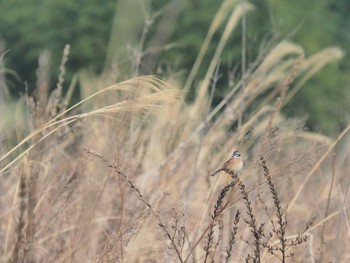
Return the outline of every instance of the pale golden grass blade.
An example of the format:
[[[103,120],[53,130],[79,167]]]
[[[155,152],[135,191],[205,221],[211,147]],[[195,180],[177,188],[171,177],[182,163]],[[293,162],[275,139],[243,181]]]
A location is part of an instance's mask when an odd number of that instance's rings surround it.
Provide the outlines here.
[[[1,174],[33,148],[38,143],[42,141],[62,127],[66,125],[74,122],[80,119],[95,115],[106,113],[115,113],[123,111],[131,111],[135,110],[140,111],[146,110],[151,111],[160,111],[163,103],[169,103],[178,100],[180,94],[178,90],[170,86],[165,82],[153,76],[147,76],[143,77],[139,77],[125,81],[119,84],[113,85],[97,92],[91,95],[69,108],[41,127],[33,131],[18,144],[0,158],[1,162],[12,153],[30,140],[44,131],[54,128],[54,129],[50,131],[39,139],[36,143],[32,145],[18,156],[11,161],[11,162],[1,169],[0,174]],[[131,89],[142,94],[140,97],[117,103],[84,113],[64,118],[62,117],[64,116],[74,109],[108,91],[130,91]],[[138,85],[140,88],[136,89]]]
[[[200,86],[193,109],[194,113],[199,114],[198,110],[200,109],[199,105],[201,105],[203,100],[206,95],[209,86],[210,78],[212,77],[221,55],[230,35],[238,23],[240,18],[246,13],[253,9],[252,5],[244,2],[238,5],[233,11],[227,23],[218,45],[218,46],[208,68],[208,69],[202,84]]]
[[[300,56],[304,56],[304,50],[299,45],[292,43],[288,41],[284,41],[280,43],[274,48],[269,53],[269,54],[264,60],[261,64],[258,69],[258,71],[264,72],[268,72],[272,69],[277,67],[278,68],[283,59],[287,56],[294,55],[300,57]]]
[[[340,59],[344,56],[343,52],[339,48],[331,47],[332,48],[327,48],[308,58],[303,61],[301,65],[301,70],[305,71],[305,72],[301,79],[297,81],[295,85],[287,95],[283,104],[287,104],[302,87],[313,75],[319,71],[328,64]]]
[[[244,98],[248,98],[247,106],[254,101],[254,100],[259,94],[272,87],[273,84],[277,83],[283,79],[293,65],[293,60],[282,61],[283,57],[290,55],[296,55],[298,56],[303,55],[303,50],[297,45],[287,42],[282,42],[276,48],[272,49],[259,67],[253,72],[251,76],[248,76],[248,82],[241,96],[232,102],[232,98],[237,92],[242,84],[242,79],[226,94],[224,99],[220,101],[210,113],[206,116],[204,121],[199,124],[190,137],[190,139],[203,129],[207,123],[213,119],[220,111],[225,106],[230,102],[231,102],[230,108],[235,109],[238,107],[240,99]],[[220,126],[227,125],[227,115],[223,114],[218,117],[218,119],[223,118],[222,123],[217,125]],[[233,121],[237,118],[239,114],[236,114],[233,119],[229,116],[229,121]],[[207,100],[202,99],[202,102]]]
[[[225,46],[240,18],[252,8],[249,4],[236,6],[237,0],[226,0],[222,4],[211,25],[182,93],[167,82],[153,76],[138,77],[113,85],[114,81],[106,75],[98,76],[82,72],[74,78],[63,105],[67,105],[75,85],[79,80],[82,100],[69,109],[63,108],[59,115],[41,125],[0,158],[5,164],[0,173],[6,189],[4,196],[0,201],[0,210],[5,200],[5,211],[0,228],[5,234],[6,248],[0,251],[10,257],[16,229],[17,203],[26,199],[17,200],[18,178],[14,164],[27,155],[30,161],[17,162],[33,169],[31,173],[39,175],[34,212],[36,218],[35,243],[31,250],[38,253],[38,261],[51,256],[51,261],[98,262],[128,262],[143,261],[168,262],[199,262],[207,256],[213,261],[223,261],[232,226],[232,214],[239,209],[246,219],[248,206],[242,200],[242,193],[232,187],[220,204],[215,202],[223,189],[233,179],[223,172],[215,179],[208,175],[232,155],[232,150],[239,149],[244,157],[245,165],[238,178],[246,185],[245,190],[251,199],[256,225],[263,224],[268,243],[277,247],[279,234],[270,230],[277,226],[275,210],[276,204],[272,199],[257,158],[259,145],[267,137],[266,148],[261,152],[269,165],[270,174],[281,200],[280,208],[286,214],[283,208],[290,202],[286,238],[293,238],[288,233],[299,233],[302,215],[317,213],[313,202],[320,204],[321,221],[309,228],[306,234],[349,209],[343,195],[341,211],[330,204],[330,215],[322,213],[329,168],[321,171],[325,176],[309,183],[330,152],[349,130],[349,125],[335,142],[325,136],[305,131],[303,120],[287,120],[281,112],[284,95],[292,97],[302,84],[325,65],[339,57],[337,50],[331,48],[308,58],[303,58],[304,52],[300,46],[285,41],[273,48],[247,70],[245,81],[239,80],[217,105],[210,110],[209,80],[212,78]],[[251,253],[254,240],[249,224],[241,220],[237,234],[241,237],[234,248],[232,261],[243,262],[245,257]],[[207,73],[194,102],[183,102],[201,67],[207,67]],[[202,64],[212,38],[221,26],[226,27],[209,66]],[[92,146],[103,155],[106,165],[97,164],[82,153],[80,149]],[[214,222],[216,227],[212,242],[213,248],[203,252],[202,243],[209,244],[207,234]],[[262,262],[278,261],[278,257],[269,258],[268,249],[261,247]],[[291,76],[296,75],[298,81],[289,94],[284,92]],[[125,178],[108,171],[111,165],[127,171]],[[225,208],[219,218],[211,217],[211,211],[220,206]],[[337,179],[340,183],[346,180],[346,170],[338,169]],[[319,241],[315,230],[309,249],[313,255],[319,253],[310,249]],[[259,193],[266,202],[266,211],[255,201]],[[295,205],[303,192],[311,192],[300,206]],[[161,195],[167,196],[161,206],[157,201]],[[301,68],[294,70],[297,59],[301,59]],[[183,218],[172,216],[170,212],[183,213]],[[239,117],[244,115],[240,128],[236,126]],[[305,250],[298,253],[298,260],[304,256]],[[335,229],[329,225],[327,236]],[[346,156],[342,156],[343,164],[347,162]],[[334,244],[328,236],[324,240]],[[114,253],[114,258],[104,257]]]
[[[341,210],[336,211],[332,213],[326,217],[324,218],[320,221],[311,226],[306,232],[306,234],[310,234],[311,232],[324,224],[335,217],[339,215],[345,210],[349,210],[350,208],[350,206],[346,207],[345,207]],[[298,235],[296,234],[295,235],[291,235],[285,237],[288,239],[293,239],[297,237]],[[275,244],[279,244],[280,242],[280,240],[275,239],[277,240],[271,241]]]
[[[314,174],[322,163],[333,149],[342,139],[347,133],[350,129],[350,123],[342,132],[333,143],[322,156],[319,160],[312,168],[303,181],[300,186],[298,190],[295,194],[291,201],[290,201],[288,206],[287,211],[288,212],[293,208],[298,198],[305,186],[309,180]]]
[[[238,1],[236,0],[225,0],[220,7],[214,18],[211,23],[210,27],[199,51],[199,53],[193,66],[191,70],[184,86],[184,94],[186,95],[190,89],[191,86],[195,77],[196,76],[201,65],[204,57],[206,53],[212,38],[214,34],[218,29],[221,24],[226,17],[228,12],[232,9],[233,5]]]
[[[302,132],[296,132],[295,135],[297,137],[312,141],[319,142],[326,145],[331,145],[333,141],[332,140],[332,139],[324,135],[315,133],[313,132],[308,132],[304,131]]]

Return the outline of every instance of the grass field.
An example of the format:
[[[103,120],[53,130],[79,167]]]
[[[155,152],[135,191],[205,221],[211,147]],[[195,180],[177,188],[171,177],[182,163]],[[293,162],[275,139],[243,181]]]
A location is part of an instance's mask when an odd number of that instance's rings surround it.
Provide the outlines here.
[[[324,66],[342,56],[339,49],[332,47],[306,58],[301,46],[285,41],[265,49],[252,65],[248,65],[244,77],[226,85],[227,92],[218,104],[213,105],[213,93],[217,89],[218,65],[222,49],[244,12],[243,6],[239,5],[230,14],[220,43],[208,66],[201,61],[207,55],[206,48],[217,28],[215,18],[194,66],[186,81],[176,78],[176,74],[169,74],[162,78],[154,76],[139,76],[139,60],[134,66],[129,79],[121,81],[116,64],[98,77],[81,72],[71,81],[69,91],[63,94],[62,88],[65,78],[65,64],[69,56],[69,46],[64,51],[59,79],[54,91],[49,93],[45,65],[39,65],[36,91],[31,95],[25,95],[17,102],[7,102],[1,107],[0,134],[0,262],[346,262],[350,261],[349,186],[349,156],[350,138],[348,125],[335,139],[308,131],[301,119],[284,119],[281,110],[310,77]],[[238,177],[223,173],[211,178],[210,173],[219,168],[236,148],[241,152],[245,163],[244,168]],[[68,108],[77,82],[80,88],[81,101]],[[199,67],[207,68],[207,74],[200,84],[193,84]],[[191,102],[186,100],[186,94],[193,89],[196,96]]]

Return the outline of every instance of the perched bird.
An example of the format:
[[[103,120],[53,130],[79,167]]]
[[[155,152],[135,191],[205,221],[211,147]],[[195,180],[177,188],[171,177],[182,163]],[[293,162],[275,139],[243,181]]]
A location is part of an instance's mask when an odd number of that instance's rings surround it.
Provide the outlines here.
[[[211,176],[215,176],[218,173],[222,171],[224,171],[227,173],[232,173],[236,175],[236,173],[240,171],[243,167],[243,160],[239,151],[234,151],[232,157],[225,162],[222,167],[211,174]]]

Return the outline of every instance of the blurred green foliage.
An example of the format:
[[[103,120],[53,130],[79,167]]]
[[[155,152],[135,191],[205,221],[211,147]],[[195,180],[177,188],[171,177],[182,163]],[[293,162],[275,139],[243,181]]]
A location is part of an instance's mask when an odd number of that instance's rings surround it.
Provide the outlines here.
[[[67,66],[69,70],[76,71],[81,68],[88,68],[94,71],[99,71],[102,67],[105,59],[113,17],[115,12],[115,0],[110,0],[102,1],[94,0],[87,1],[81,0],[72,1],[66,0],[57,1],[53,0],[14,0],[8,1],[4,0],[0,0],[0,41],[4,41],[5,49],[9,50],[5,58],[6,66],[16,70],[21,79],[27,81],[31,84],[35,83],[36,78],[35,73],[38,63],[38,57],[41,52],[46,49],[51,52],[52,62],[52,76],[57,78],[58,74],[58,69],[65,44],[71,44],[71,50]]]
[[[347,55],[350,50],[350,23],[348,15],[350,11],[350,2],[346,0],[333,1],[321,0],[301,1],[303,0],[286,1],[270,0],[269,3],[278,29],[283,35],[287,35],[296,28],[295,33],[291,36],[291,40],[301,45],[304,49],[307,57],[329,46],[339,46],[345,53],[345,57],[340,61],[323,69],[319,72],[309,81],[305,85],[296,95],[285,111],[291,115],[298,116],[308,114],[307,124],[314,130],[330,134],[337,133],[349,122],[350,94],[348,86],[350,82],[350,61]]]
[[[52,53],[52,78],[57,79],[59,65],[65,43],[71,44],[71,50],[67,66],[69,72],[76,72],[84,68],[96,73],[101,72],[106,64],[120,57],[123,64],[128,61],[127,44],[135,48],[142,33],[145,10],[150,7],[155,12],[161,10],[151,27],[145,46],[154,44],[159,39],[159,33],[167,36],[167,43],[179,44],[176,48],[166,49],[156,57],[158,63],[152,63],[145,57],[146,64],[142,73],[155,73],[161,64],[175,72],[189,72],[193,64],[214,16],[222,2],[215,0],[158,0],[148,1],[106,0],[102,2],[97,0],[84,1],[52,0],[0,0],[0,41],[9,51],[5,57],[6,67],[15,70],[21,78],[33,86],[36,78],[35,74],[39,53],[46,49]],[[247,15],[246,48],[247,66],[256,59],[259,51],[272,39],[278,41],[286,38],[301,45],[305,50],[307,57],[329,46],[339,46],[348,54],[350,50],[350,21],[348,17],[350,10],[350,2],[346,0],[331,1],[325,0],[296,0],[292,1],[282,0],[251,0],[256,9]],[[285,110],[288,116],[303,116],[308,113],[308,126],[315,130],[330,134],[339,130],[349,118],[349,90],[347,86],[350,79],[350,62],[346,55],[342,60],[327,67],[305,84]],[[227,72],[237,67],[235,77],[240,79],[241,53],[241,25],[235,31],[224,51],[220,67],[221,77],[216,96],[220,98],[227,86]],[[220,38],[220,33],[216,33],[207,54],[213,54]],[[157,31],[170,15],[174,15],[175,22],[167,28]],[[199,71],[198,82],[205,73],[206,67]],[[202,65],[208,65],[212,55],[208,55]],[[18,83],[11,88],[23,89],[23,83]]]

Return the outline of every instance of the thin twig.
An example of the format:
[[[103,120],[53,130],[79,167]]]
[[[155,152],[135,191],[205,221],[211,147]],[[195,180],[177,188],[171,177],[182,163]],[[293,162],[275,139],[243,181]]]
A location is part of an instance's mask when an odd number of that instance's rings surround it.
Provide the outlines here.
[[[329,211],[331,198],[334,185],[335,177],[335,166],[336,154],[333,155],[332,166],[332,175],[331,182],[328,194],[326,209],[325,211],[324,218],[327,218]],[[321,261],[323,261],[324,255],[324,250],[323,248],[325,244],[324,236],[327,222],[325,222],[322,227],[321,234],[321,258],[320,256]]]
[[[96,157],[102,160],[108,167],[113,169],[117,174],[121,176],[125,179],[129,186],[136,194],[139,200],[143,202],[148,208],[150,211],[152,215],[157,221],[159,226],[163,231],[171,243],[172,247],[175,251],[177,255],[177,256],[181,263],[184,263],[184,260],[183,260],[180,252],[174,240],[171,236],[169,232],[166,228],[159,215],[154,210],[149,202],[145,199],[143,195],[133,182],[130,179],[121,169],[119,166],[118,166],[113,162],[104,157],[103,155],[99,153],[94,150],[89,149],[85,148],[87,149],[84,149],[86,153],[91,154]]]

